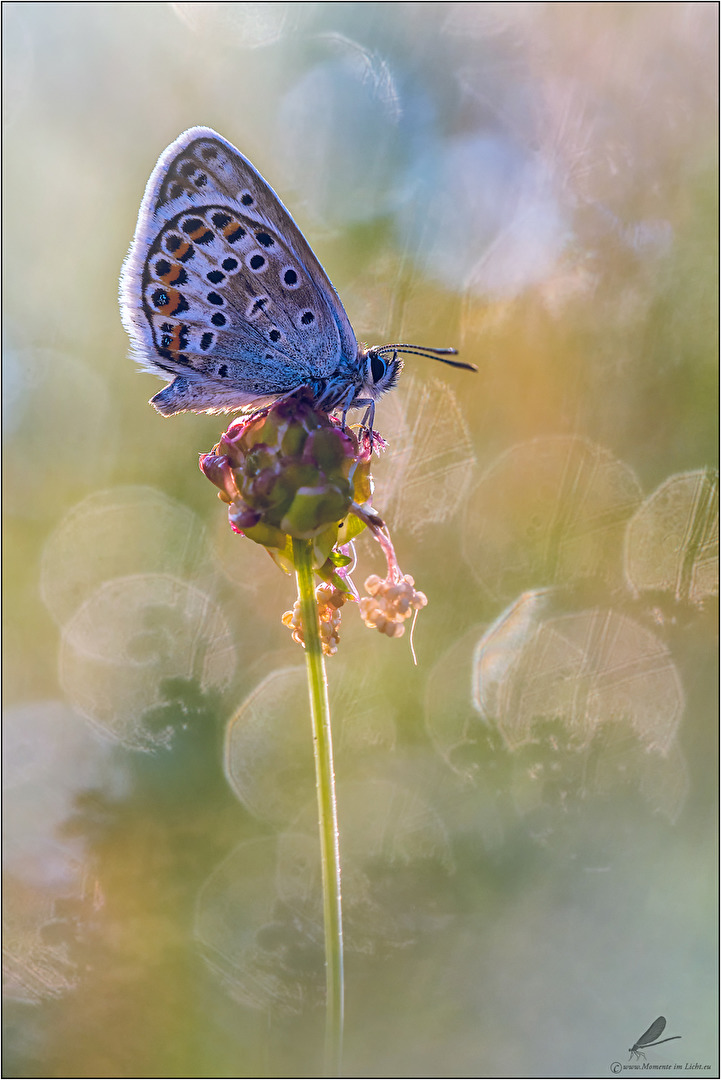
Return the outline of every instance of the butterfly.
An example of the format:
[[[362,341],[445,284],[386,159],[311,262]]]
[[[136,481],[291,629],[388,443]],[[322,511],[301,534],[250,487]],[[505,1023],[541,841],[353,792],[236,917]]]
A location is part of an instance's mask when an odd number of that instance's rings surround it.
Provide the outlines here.
[[[120,296],[122,319],[139,366],[170,381],[150,402],[164,416],[186,411],[213,413],[260,408],[303,387],[310,388],[316,408],[326,412],[368,406],[372,423],[375,400],[396,384],[402,365],[399,354],[428,356],[473,371],[475,366],[446,359],[457,351],[398,344],[369,347],[359,344],[338,295],[296,223],[267,182],[232,144],[208,127],[196,127],[183,132],[161,155],[150,177],[141,203],[135,234],[121,273]]]

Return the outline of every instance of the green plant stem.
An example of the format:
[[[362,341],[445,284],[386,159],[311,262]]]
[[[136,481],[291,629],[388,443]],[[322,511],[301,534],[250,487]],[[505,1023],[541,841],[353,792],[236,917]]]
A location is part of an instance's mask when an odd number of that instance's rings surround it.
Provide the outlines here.
[[[339,1077],[341,1073],[343,1022],[343,944],[339,845],[330,717],[325,666],[321,643],[318,610],[315,597],[312,564],[312,542],[293,538],[293,553],[299,596],[305,648],[313,735],[320,836],[325,942],[326,982],[326,1019],[325,1068],[327,1076]]]

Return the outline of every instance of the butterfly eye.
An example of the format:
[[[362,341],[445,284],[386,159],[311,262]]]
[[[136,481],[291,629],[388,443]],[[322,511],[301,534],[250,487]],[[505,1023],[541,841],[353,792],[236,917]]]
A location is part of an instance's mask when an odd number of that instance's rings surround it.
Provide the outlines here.
[[[375,352],[370,352],[370,361],[371,373],[374,383],[378,383],[385,377],[386,371],[386,364],[382,358]]]

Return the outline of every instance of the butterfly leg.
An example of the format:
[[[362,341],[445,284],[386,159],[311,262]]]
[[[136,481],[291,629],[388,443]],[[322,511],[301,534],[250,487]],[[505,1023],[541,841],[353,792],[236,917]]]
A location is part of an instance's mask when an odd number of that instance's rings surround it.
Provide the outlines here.
[[[370,448],[372,453],[373,445],[373,426],[375,415],[375,401],[372,399],[358,399],[353,402],[353,408],[358,408],[366,406],[366,411],[360,426],[368,431],[370,442]],[[347,404],[343,414],[343,426],[345,427],[347,414],[350,404]]]
[[[371,452],[373,448],[373,430],[375,415],[375,401],[371,399],[363,419],[361,426],[367,428],[369,435]]]
[[[349,409],[350,409],[354,394],[354,388],[350,388],[345,397],[345,400],[343,404],[342,419],[342,425],[345,430],[346,427],[347,416]]]

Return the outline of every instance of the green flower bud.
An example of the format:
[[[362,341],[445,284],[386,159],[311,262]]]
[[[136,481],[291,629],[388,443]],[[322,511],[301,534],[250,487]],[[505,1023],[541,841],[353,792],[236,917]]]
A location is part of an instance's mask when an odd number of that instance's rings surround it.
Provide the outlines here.
[[[370,499],[370,445],[366,436],[360,445],[357,437],[323,412],[314,410],[311,395],[301,392],[276,403],[262,413],[233,421],[212,452],[201,457],[200,468],[221,491],[220,497],[229,504],[229,520],[234,530],[283,555],[284,563],[293,546],[289,538],[312,539],[319,568],[328,560],[342,528],[344,540],[362,530],[364,523],[354,518],[355,526],[345,525],[353,505]],[[332,578],[334,568],[330,566],[327,571]]]

